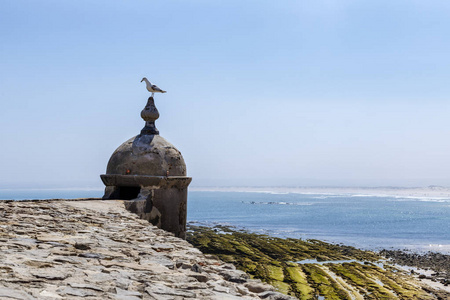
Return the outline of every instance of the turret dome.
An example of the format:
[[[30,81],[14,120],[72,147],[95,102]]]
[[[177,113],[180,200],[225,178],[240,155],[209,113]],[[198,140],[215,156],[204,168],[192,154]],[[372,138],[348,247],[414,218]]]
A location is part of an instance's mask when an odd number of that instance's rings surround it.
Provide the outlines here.
[[[141,134],[130,139],[117,148],[112,155],[108,163],[106,174],[111,175],[133,175],[156,176],[186,176],[186,165],[180,152],[169,142],[159,135],[143,135]]]

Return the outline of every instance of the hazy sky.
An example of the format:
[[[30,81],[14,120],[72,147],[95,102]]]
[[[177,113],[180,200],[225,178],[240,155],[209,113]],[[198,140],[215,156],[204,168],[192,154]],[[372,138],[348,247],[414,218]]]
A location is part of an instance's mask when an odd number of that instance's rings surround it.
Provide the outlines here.
[[[140,132],[145,122],[139,116],[149,94],[140,80],[144,75],[169,93],[155,97],[161,116],[156,124],[161,134],[182,152],[188,167],[188,174],[194,178],[192,186],[219,185],[280,185],[303,186],[320,185],[373,186],[382,185],[423,186],[433,184],[450,186],[450,1],[383,0],[363,1],[338,0],[252,1],[175,1],[80,1],[44,0],[38,1],[0,0],[0,167],[0,188],[29,187],[103,187],[98,175],[104,173],[110,155],[121,143]]]

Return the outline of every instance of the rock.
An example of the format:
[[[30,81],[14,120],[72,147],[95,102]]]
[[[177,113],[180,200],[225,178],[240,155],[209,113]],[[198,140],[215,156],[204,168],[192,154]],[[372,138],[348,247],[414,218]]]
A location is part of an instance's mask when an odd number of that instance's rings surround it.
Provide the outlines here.
[[[228,293],[230,293],[230,289],[226,287],[219,285],[213,285],[213,291],[224,293],[230,294]]]
[[[186,262],[177,261],[176,266],[178,268],[186,269],[190,269],[194,266],[193,265]]]
[[[127,299],[131,300],[138,299],[142,299],[142,295],[140,292],[124,290],[119,288],[116,288],[116,292],[118,299]]]
[[[159,243],[161,244],[156,244],[152,245],[152,248],[158,252],[166,251],[170,251],[174,250],[174,247],[172,245],[168,244],[163,244]]]
[[[261,299],[274,300],[293,300],[297,299],[297,298],[282,294],[278,292],[271,291],[267,291],[265,292],[259,293],[258,295]]]
[[[153,257],[145,258],[141,258],[140,260],[140,264],[143,265],[154,264],[158,264],[170,269],[174,269],[175,268],[175,264],[174,263],[169,257],[163,256],[151,256]]]
[[[55,242],[59,243],[63,238],[63,235],[55,234],[41,234],[37,236],[36,235],[36,239],[41,242]]]
[[[64,298],[57,294],[56,293],[45,290],[43,291],[38,294],[42,297],[56,299],[62,299]]]
[[[94,296],[98,295],[94,292],[86,289],[77,289],[69,287],[65,287],[58,289],[57,292],[64,295],[76,296],[81,297]]]
[[[208,287],[209,286],[205,283],[201,282],[192,282],[188,283],[178,283],[173,286],[176,288],[186,290],[192,290],[203,289],[207,289]]]
[[[85,263],[85,261],[84,260],[77,257],[68,257],[60,256],[62,257],[56,256],[52,256],[54,262],[57,262],[65,264],[66,263],[74,264],[78,264]]]
[[[45,268],[47,269],[41,270],[31,270],[31,274],[36,277],[50,280],[63,280],[70,276],[69,275],[68,273],[64,273],[61,271],[60,271],[53,269]]]
[[[208,281],[209,280],[208,276],[202,274],[194,273],[189,273],[188,276],[196,279],[200,282],[204,282],[203,283]]]
[[[97,291],[103,291],[103,289],[101,287],[89,284],[75,283],[69,283],[70,286],[74,288],[89,289],[91,289]]]
[[[233,264],[227,263],[220,266],[222,267],[222,268],[230,270],[236,270],[236,268]]]
[[[95,253],[81,253],[77,256],[88,258],[97,259],[101,259],[105,258],[105,256],[101,254]]]
[[[92,248],[86,243],[75,243],[74,246],[76,249],[83,250],[88,250]]]
[[[171,299],[260,299],[244,286],[237,283],[248,277],[243,272],[235,270],[233,265],[224,263],[213,256],[205,256],[187,242],[159,229],[125,210],[120,201],[67,201],[11,203],[7,205],[0,201],[0,246],[0,299],[97,299],[154,299],[158,300]],[[19,206],[23,216],[13,215],[12,211]],[[47,216],[42,219],[34,216]]]
[[[174,296],[178,296],[186,298],[195,298],[197,294],[189,291],[178,290],[166,286],[161,283],[150,283],[148,287],[145,288],[145,291],[149,294],[156,294]]]
[[[17,299],[22,300],[35,299],[35,298],[28,294],[22,291],[12,289],[3,287],[0,287],[0,299]]]
[[[248,288],[240,285],[237,285],[236,287],[238,292],[242,295],[248,295],[250,291],[249,290]]]
[[[200,265],[199,264],[195,264],[191,267],[191,271],[199,273],[203,272],[202,271],[202,269]]]
[[[240,283],[244,283],[249,279],[249,275],[246,273],[242,271],[238,270],[225,270],[219,273],[219,274],[225,278],[227,280],[231,282]]]
[[[214,292],[214,296],[207,299],[222,300],[242,300],[242,297],[240,296],[232,295],[224,293],[216,292]]]
[[[254,281],[250,281],[244,284],[244,285],[250,292],[257,293],[261,293],[267,291],[273,291],[275,290],[273,286],[266,284]]]
[[[25,261],[24,264],[25,264],[32,267],[41,268],[45,268],[52,267],[54,263],[47,261],[29,260],[27,261]]]

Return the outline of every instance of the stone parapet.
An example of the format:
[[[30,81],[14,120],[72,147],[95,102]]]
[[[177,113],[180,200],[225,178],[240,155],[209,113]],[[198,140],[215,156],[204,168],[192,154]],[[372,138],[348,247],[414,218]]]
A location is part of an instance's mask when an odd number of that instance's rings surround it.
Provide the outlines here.
[[[205,255],[184,240],[175,237],[171,234],[152,225],[124,209],[124,201],[116,201],[94,200],[87,201],[0,201],[0,299],[200,299],[294,299],[273,291],[272,286],[250,279],[246,273],[236,270],[234,266],[223,262],[212,256]]]

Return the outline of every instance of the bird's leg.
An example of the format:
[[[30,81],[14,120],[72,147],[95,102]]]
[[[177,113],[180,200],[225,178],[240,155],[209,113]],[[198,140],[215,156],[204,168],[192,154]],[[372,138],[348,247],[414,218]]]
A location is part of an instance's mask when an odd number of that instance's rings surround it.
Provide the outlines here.
[[[154,92],[152,92],[151,97],[155,96],[154,95]]]

